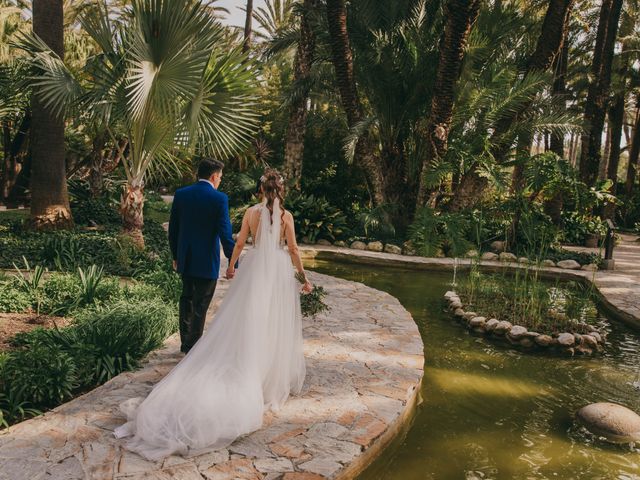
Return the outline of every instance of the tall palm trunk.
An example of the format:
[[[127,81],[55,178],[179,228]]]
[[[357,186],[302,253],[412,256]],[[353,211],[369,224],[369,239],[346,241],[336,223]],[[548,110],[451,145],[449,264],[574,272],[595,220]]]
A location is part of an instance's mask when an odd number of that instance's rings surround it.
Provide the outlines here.
[[[588,185],[594,185],[597,178],[601,157],[602,135],[607,107],[611,78],[611,70],[615,44],[623,0],[603,0],[601,9],[591,70],[591,74],[593,79],[590,83],[585,107],[584,120],[585,127],[582,136],[582,143],[579,167],[581,180]]]
[[[628,160],[627,175],[625,185],[625,195],[629,198],[633,193],[634,188],[639,165],[640,155],[640,94],[638,97],[636,114],[631,145],[629,152]]]
[[[302,15],[300,21],[300,37],[295,58],[294,79],[295,84],[304,86],[304,91],[296,100],[291,108],[286,134],[284,161],[285,175],[294,188],[299,189],[301,180],[307,117],[308,113],[309,91],[308,82],[315,49],[315,35],[309,20],[309,12],[317,7],[317,0],[304,0]]]
[[[249,51],[251,43],[252,37],[252,31],[253,9],[253,0],[247,0],[246,7],[246,13],[244,31],[243,52]]]
[[[574,0],[549,0],[549,2],[536,48],[528,61],[524,75],[534,72],[546,71],[552,64],[554,59],[561,50],[567,32],[569,17]],[[462,176],[449,207],[454,211],[466,208],[476,203],[478,198],[487,187],[487,180],[479,175],[477,171],[473,168]],[[513,139],[508,138],[508,133],[520,114],[530,108],[531,103],[523,102],[519,109],[497,123],[492,138],[492,142],[495,146],[493,150],[493,156],[498,162],[502,162],[512,147]]]
[[[444,156],[447,149],[447,143],[452,116],[456,86],[461,73],[465,50],[471,29],[479,13],[480,0],[450,0],[445,6],[445,16],[446,20],[443,34],[440,40],[439,51],[439,57],[432,97],[430,114],[424,134],[426,146],[425,157],[423,162],[418,194],[418,205],[422,205],[426,202],[427,188],[425,181],[427,172],[433,161]]]
[[[552,95],[557,98],[562,111],[566,111],[566,99],[567,95],[566,80],[569,51],[569,43],[565,37],[560,54],[556,58],[554,62],[554,80],[552,88]],[[564,204],[564,200],[562,192],[556,192],[551,199],[545,202],[544,207],[545,212],[549,215],[555,225],[560,225],[562,220],[561,215]],[[561,158],[565,158],[564,140],[564,134],[561,132],[552,132],[550,139],[549,150],[553,152]]]
[[[123,224],[123,233],[132,239],[134,244],[142,250],[144,247],[144,238],[142,230],[144,223],[144,218],[143,213],[145,197],[144,196],[144,184],[137,182],[129,182],[125,185],[121,200],[121,212]]]
[[[35,229],[58,229],[71,227],[73,223],[70,209],[67,189],[65,165],[64,119],[54,116],[40,103],[37,93],[32,96],[31,106],[32,114],[31,143],[32,161],[30,182],[31,190],[31,222]],[[63,31],[63,0],[33,0],[33,30],[60,58],[64,54]]]
[[[3,124],[4,148],[4,153],[2,169],[2,180],[0,186],[0,200],[4,201],[8,200],[19,175],[21,167],[27,154],[29,130],[30,130],[31,118],[30,110],[27,110],[12,136],[12,129],[7,123]]]
[[[342,104],[346,114],[349,128],[353,127],[363,120],[364,116],[362,106],[358,96],[354,74],[353,59],[347,28],[347,14],[344,0],[326,0],[326,6],[327,18],[333,63],[335,71]],[[356,145],[355,158],[356,162],[364,171],[374,204],[379,205],[386,203],[384,188],[382,165],[379,158],[370,142],[367,138],[361,138]]]

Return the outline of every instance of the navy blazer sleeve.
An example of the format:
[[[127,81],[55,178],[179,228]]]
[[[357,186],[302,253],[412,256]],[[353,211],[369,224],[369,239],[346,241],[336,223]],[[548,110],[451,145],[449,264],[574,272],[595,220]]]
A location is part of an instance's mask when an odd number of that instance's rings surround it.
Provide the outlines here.
[[[220,214],[218,220],[218,230],[224,253],[227,259],[231,259],[235,245],[235,243],[232,237],[232,228],[229,214],[228,199],[227,195],[223,195],[222,200],[222,204]]]
[[[171,212],[170,216],[168,233],[170,246],[171,251],[173,260],[177,260],[178,254],[179,223],[179,215],[178,200],[178,196],[176,195],[172,204]]]

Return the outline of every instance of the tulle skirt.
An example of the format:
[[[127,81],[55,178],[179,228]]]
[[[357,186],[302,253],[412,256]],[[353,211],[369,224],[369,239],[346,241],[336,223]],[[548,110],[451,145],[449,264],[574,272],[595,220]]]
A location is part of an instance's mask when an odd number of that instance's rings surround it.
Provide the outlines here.
[[[121,406],[129,421],[114,431],[117,437],[131,436],[125,447],[151,460],[157,460],[175,453],[185,455],[197,450],[223,448],[239,437],[260,428],[265,410],[279,408],[291,394],[301,391],[305,375],[299,290],[288,253],[280,248],[265,254],[257,249],[251,249],[246,254],[217,313],[204,335],[186,356],[152,391],[146,399],[131,399]]]

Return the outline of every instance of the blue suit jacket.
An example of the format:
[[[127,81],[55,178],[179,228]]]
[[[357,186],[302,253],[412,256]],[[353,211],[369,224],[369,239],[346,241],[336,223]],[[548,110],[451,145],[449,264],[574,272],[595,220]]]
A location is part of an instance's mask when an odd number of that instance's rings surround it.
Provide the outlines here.
[[[208,279],[217,279],[219,275],[220,261],[220,243],[222,243],[225,256],[230,260],[235,244],[232,238],[232,229],[229,216],[228,199],[227,195],[218,191],[208,182],[200,181],[194,184],[176,191],[172,207],[169,225],[169,238],[173,259],[177,261],[177,272],[189,276]]]

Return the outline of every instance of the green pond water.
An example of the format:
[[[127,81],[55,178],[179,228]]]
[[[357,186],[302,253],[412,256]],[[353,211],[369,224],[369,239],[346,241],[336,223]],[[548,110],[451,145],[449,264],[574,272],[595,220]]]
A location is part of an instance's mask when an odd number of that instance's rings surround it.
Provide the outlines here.
[[[619,322],[602,320],[609,332],[606,352],[595,358],[572,358],[523,353],[472,334],[444,310],[443,295],[450,287],[452,275],[447,273],[416,271],[314,261],[307,265],[316,271],[359,282],[394,295],[410,311],[420,330],[425,347],[425,363],[422,393],[423,399],[407,435],[390,447],[360,476],[359,480],[388,479],[406,480],[491,479],[612,479],[623,480],[640,479],[640,452],[627,445],[610,445],[592,436],[577,424],[573,414],[581,407],[592,402],[609,401],[621,404],[640,412],[640,336]]]

